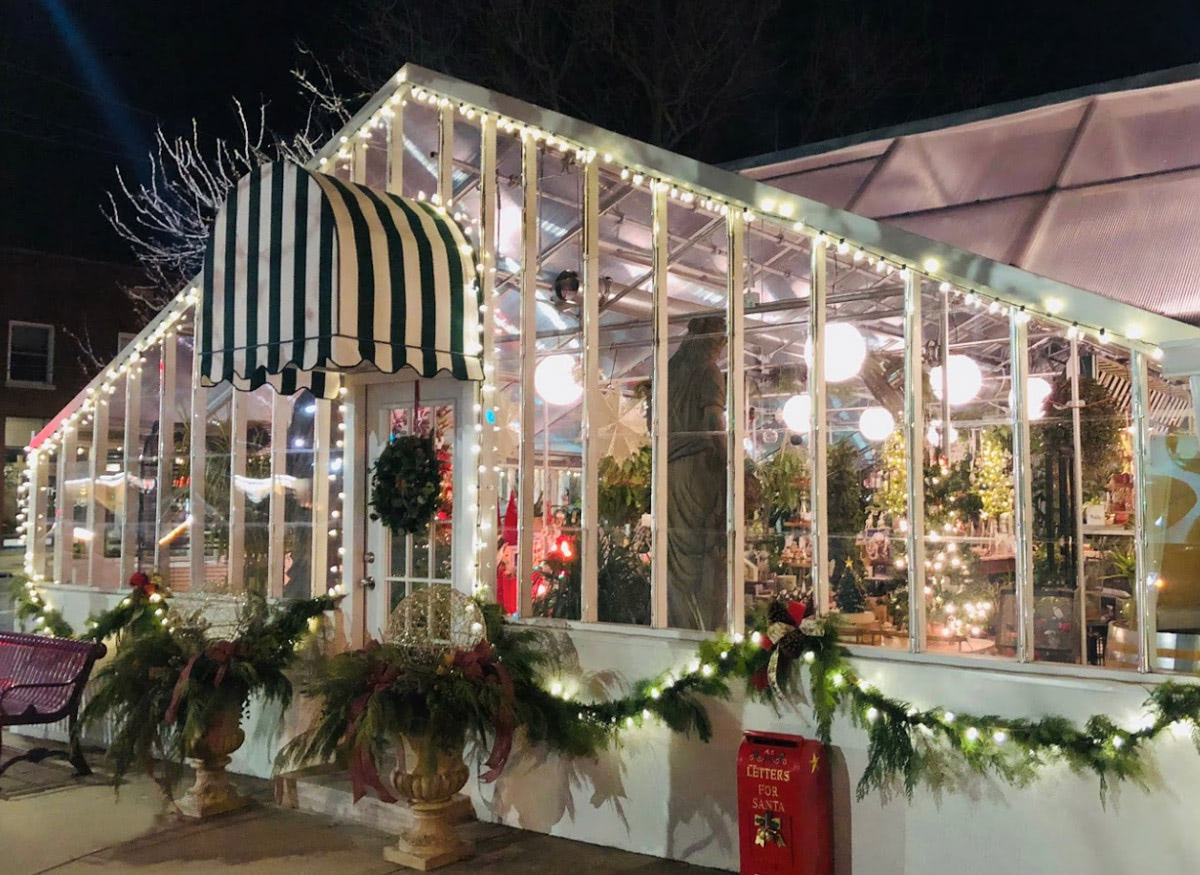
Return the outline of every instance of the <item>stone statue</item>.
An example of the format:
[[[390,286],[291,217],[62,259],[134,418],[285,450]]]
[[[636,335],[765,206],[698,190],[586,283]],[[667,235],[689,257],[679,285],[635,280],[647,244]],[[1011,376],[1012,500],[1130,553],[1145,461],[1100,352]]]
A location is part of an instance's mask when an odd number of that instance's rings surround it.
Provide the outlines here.
[[[668,609],[670,626],[710,630],[726,626],[727,583],[726,484],[727,459],[725,379],[718,364],[726,348],[725,321],[722,317],[695,317],[689,322],[687,335],[668,363]]]

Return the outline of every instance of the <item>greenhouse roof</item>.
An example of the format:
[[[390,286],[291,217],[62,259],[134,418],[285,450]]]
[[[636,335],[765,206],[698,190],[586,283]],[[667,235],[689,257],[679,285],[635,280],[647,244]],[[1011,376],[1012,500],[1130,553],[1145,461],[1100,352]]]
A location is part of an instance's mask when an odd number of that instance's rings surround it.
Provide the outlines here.
[[[1054,279],[1178,319],[1200,323],[1200,269],[1195,230],[1200,221],[1200,165],[1194,147],[1200,136],[1200,64],[872,132],[735,162],[731,167],[756,180]]]

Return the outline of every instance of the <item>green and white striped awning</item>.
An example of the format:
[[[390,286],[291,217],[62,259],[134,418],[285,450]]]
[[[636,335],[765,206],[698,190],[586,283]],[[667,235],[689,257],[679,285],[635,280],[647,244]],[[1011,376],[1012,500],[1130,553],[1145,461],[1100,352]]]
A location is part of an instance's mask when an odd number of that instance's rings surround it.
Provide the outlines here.
[[[307,387],[320,397],[334,398],[339,384],[337,373],[367,363],[388,374],[408,366],[427,378],[445,370],[459,379],[482,380],[478,292],[472,250],[459,226],[440,207],[350,183],[284,161],[263,165],[239,181],[218,214],[205,257],[199,331],[202,378],[211,385],[228,380],[243,390],[269,383],[285,395]]]

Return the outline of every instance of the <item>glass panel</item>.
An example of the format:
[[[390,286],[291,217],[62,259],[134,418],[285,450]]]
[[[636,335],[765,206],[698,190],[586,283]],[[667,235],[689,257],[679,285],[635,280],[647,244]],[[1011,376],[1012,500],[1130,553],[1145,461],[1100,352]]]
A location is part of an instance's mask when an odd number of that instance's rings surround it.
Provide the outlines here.
[[[246,406],[245,471],[242,479],[234,483],[234,488],[242,494],[243,510],[243,542],[242,579],[233,583],[247,591],[267,592],[270,499],[272,491],[276,488],[272,478],[270,453],[271,443],[271,419],[274,390],[268,386],[262,386],[252,392],[243,394],[239,400]]]
[[[427,578],[430,573],[430,544],[429,531],[425,530],[411,535],[412,549],[412,569],[411,573],[413,578]]]
[[[824,358],[828,442],[826,467],[831,601],[844,619],[843,638],[851,643],[907,647],[908,627],[905,540],[907,525],[906,461],[899,424],[903,420],[904,284],[899,271],[880,270],[864,254],[839,241],[826,246],[826,324]]]
[[[390,556],[388,568],[388,576],[403,578],[409,576],[409,571],[407,565],[407,558],[408,536],[402,533],[389,532],[388,536],[390,544]]]
[[[127,498],[124,456],[124,434],[127,378],[121,375],[114,383],[115,391],[107,396],[107,432],[97,433],[94,451],[102,462],[96,466],[94,520],[98,554],[98,560],[92,568],[91,585],[108,590],[123,588],[123,582],[119,580],[122,530]]]
[[[519,451],[521,440],[520,332],[521,324],[519,277],[522,190],[520,185],[521,147],[519,139],[499,133],[497,137],[497,164],[499,180],[497,195],[497,268],[492,308],[495,320],[495,397],[484,399],[484,422],[495,428],[492,436],[498,473],[497,516],[499,521],[497,540],[496,586],[497,600],[507,614],[516,613],[518,606],[518,579],[525,586],[532,585],[528,574],[518,574],[519,498]]]
[[[90,456],[92,449],[92,426],[88,424],[76,429],[74,436],[74,457],[66,459],[65,467],[66,481],[63,485],[61,514],[70,521],[71,542],[63,581],[83,585],[88,583],[88,549],[95,535],[87,526],[88,503],[91,496]]]
[[[423,531],[410,535],[389,532],[388,576],[393,603],[402,598],[404,593],[430,581],[453,582],[453,559],[454,471],[455,405],[435,403],[415,410],[410,406],[394,408],[390,411],[391,433],[396,436],[414,433],[431,433],[440,462],[442,478],[440,495],[434,521]]]
[[[138,402],[138,419],[133,436],[132,453],[125,458],[126,490],[131,540],[129,547],[131,554],[129,568],[151,570],[153,566],[157,536],[157,513],[156,506],[160,492],[157,479],[158,466],[160,374],[161,358],[159,346],[143,352],[144,361],[141,366],[140,395]]]
[[[649,525],[652,495],[651,447],[648,432],[650,412],[653,344],[650,267],[652,257],[650,197],[648,191],[635,189],[612,172],[601,173],[600,202],[610,201],[626,192],[618,207],[600,216],[600,237],[611,244],[600,249],[599,272],[602,278],[599,337],[600,397],[598,496],[598,618],[600,622],[650,624],[650,559],[654,549]]]
[[[175,344],[175,369],[173,382],[163,387],[171,396],[170,402],[172,411],[171,436],[167,442],[168,458],[158,500],[158,537],[160,568],[168,585],[175,591],[185,591],[189,585],[188,528],[187,522],[190,516],[190,448],[192,401],[192,337],[188,334],[178,334],[166,341]]]
[[[430,198],[437,190],[438,113],[437,109],[418,102],[409,97],[403,108],[403,131],[405,142],[403,165],[403,196],[411,198]]]
[[[1008,315],[1002,308],[973,302],[956,293],[939,291],[933,283],[923,283],[922,309],[926,375],[924,469],[926,544],[925,557],[928,645],[930,652],[994,657],[1014,655],[1016,646],[1015,549],[1013,502],[1010,328]]]
[[[726,374],[729,365],[726,337],[728,246],[724,221],[712,222],[713,216],[704,210],[684,210],[668,206],[669,246],[681,250],[693,236],[697,242],[685,258],[678,253],[668,260],[668,303],[671,323],[667,379],[668,493],[666,502],[668,623],[671,627],[714,630],[727,626],[728,580],[726,513],[728,464]]]
[[[286,442],[285,458],[284,511],[283,539],[284,545],[282,594],[286,598],[306,598],[312,593],[312,505],[314,477],[322,475],[314,472],[314,419],[317,408],[315,400],[309,392],[303,391],[288,400],[291,406],[286,433],[283,437]]]
[[[746,412],[744,495],[745,499],[745,606],[748,625],[754,625],[774,597],[809,602],[812,592],[812,566],[810,497],[812,464],[808,435],[811,405],[805,350],[809,337],[809,313],[811,289],[811,250],[808,238],[775,227],[761,229],[752,224],[747,240],[747,294],[745,298],[745,327],[743,332]]]
[[[226,383],[212,388],[206,393],[207,399],[205,447],[206,453],[204,481],[199,490],[204,504],[204,547],[203,554],[204,580],[192,584],[208,591],[223,592],[228,590],[229,525],[228,520],[231,474],[231,394],[234,390]]]
[[[534,379],[535,398],[533,443],[536,451],[533,559],[534,614],[544,616],[576,619],[580,618],[581,556],[579,537],[582,449],[582,331],[579,299],[570,292],[572,274],[579,276],[582,185],[582,173],[569,156],[549,149],[539,155],[538,192],[538,247],[540,254],[537,297],[537,362]]]
[[[44,519],[40,522],[47,534],[45,541],[45,556],[43,566],[34,570],[43,575],[46,580],[54,580],[54,552],[59,532],[58,517],[58,494],[59,488],[57,472],[58,451],[42,454],[44,459],[45,480],[41,487],[44,512]]]
[[[1150,372],[1148,407],[1148,461],[1147,574],[1144,584],[1150,609],[1155,611],[1157,634],[1156,669],[1194,672],[1200,665],[1200,481],[1200,445],[1197,440],[1194,401],[1186,381],[1163,379],[1153,367]]]

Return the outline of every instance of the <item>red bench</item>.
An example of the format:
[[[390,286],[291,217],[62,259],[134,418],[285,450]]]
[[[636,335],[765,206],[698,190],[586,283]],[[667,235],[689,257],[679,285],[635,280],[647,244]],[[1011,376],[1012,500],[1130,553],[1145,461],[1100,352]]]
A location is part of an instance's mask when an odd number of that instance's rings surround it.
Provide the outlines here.
[[[69,760],[79,775],[92,774],[80,750],[76,729],[78,711],[83,690],[95,662],[105,654],[107,648],[102,644],[18,633],[0,632],[0,731],[6,726],[50,724],[69,717],[70,751],[36,748],[0,764],[0,776],[17,761],[38,762],[50,756],[63,756]]]

